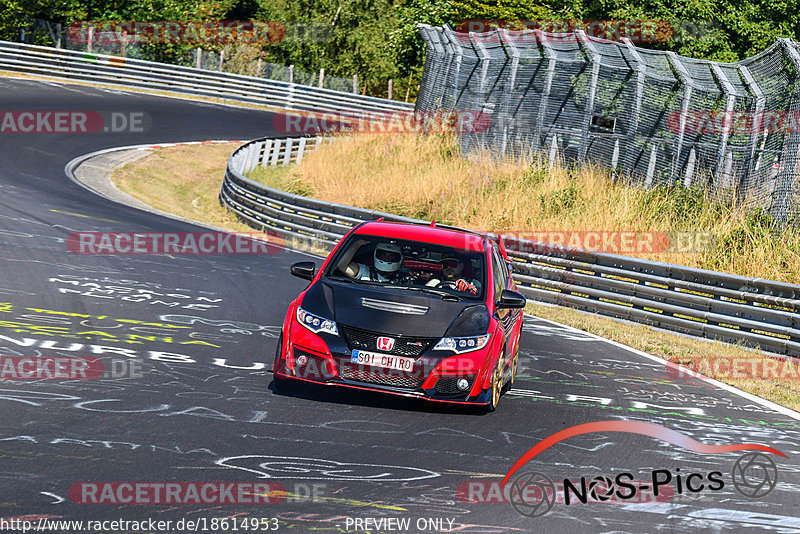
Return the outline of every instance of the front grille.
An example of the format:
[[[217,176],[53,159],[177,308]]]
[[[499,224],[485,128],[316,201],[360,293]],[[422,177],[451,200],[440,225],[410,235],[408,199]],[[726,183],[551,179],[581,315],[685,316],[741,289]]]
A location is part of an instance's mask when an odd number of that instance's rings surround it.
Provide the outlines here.
[[[424,381],[424,377],[409,376],[409,374],[398,371],[387,369],[370,367],[351,363],[345,360],[340,360],[339,365],[339,376],[344,379],[408,389],[418,389]]]
[[[371,351],[377,351],[394,355],[412,357],[418,357],[434,343],[438,338],[409,337],[389,336],[395,339],[394,348],[390,351],[379,351],[377,344],[377,338],[385,334],[381,334],[343,325],[339,325],[350,348]]]
[[[465,394],[471,389],[473,377],[442,377],[437,380],[435,387],[435,392],[442,394]],[[457,381],[462,378],[466,378],[469,382],[469,387],[463,391],[457,388]]]

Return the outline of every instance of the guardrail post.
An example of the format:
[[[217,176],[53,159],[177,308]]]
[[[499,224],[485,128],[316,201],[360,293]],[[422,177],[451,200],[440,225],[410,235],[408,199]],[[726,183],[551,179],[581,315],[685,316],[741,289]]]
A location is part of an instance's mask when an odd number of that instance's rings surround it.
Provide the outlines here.
[[[270,166],[277,166],[278,162],[279,153],[281,148],[282,143],[282,139],[278,138],[273,140],[273,145],[271,157],[270,162]]]
[[[263,167],[268,167],[273,143],[273,139],[266,139],[264,142],[264,149],[263,154],[260,161],[260,165]]]
[[[258,161],[260,157],[261,151],[263,147],[263,142],[256,142],[251,144],[252,146],[252,151],[249,158],[248,157],[247,172],[248,172],[254,169],[258,166]]]
[[[583,121],[581,138],[579,147],[578,158],[581,161],[586,159],[589,142],[589,133],[591,121],[594,113],[594,105],[596,96],[597,86],[599,76],[600,62],[601,57],[595,46],[588,37],[584,30],[576,30],[575,33],[578,41],[582,48],[586,48],[589,52],[588,56],[592,64],[592,73],[590,81],[589,93]]]
[[[682,151],[688,111],[692,95],[692,82],[691,77],[688,71],[682,63],[676,53],[669,51],[667,57],[670,63],[675,70],[684,87],[684,92],[679,123],[679,132],[675,143],[670,174],[670,182],[674,184],[678,171],[678,166],[680,162],[680,155]]]
[[[763,126],[763,113],[766,99],[764,93],[748,68],[742,65],[738,69],[749,91],[756,97],[755,112],[755,121],[751,122],[753,126],[753,130],[750,135],[746,159],[745,170],[741,175],[738,190],[738,201],[744,200],[748,179],[752,173],[759,169],[757,166],[754,168],[756,148],[758,144],[758,138],[760,130]]]
[[[534,131],[534,149],[539,150],[543,143],[544,120],[552,87],[557,59],[557,55],[545,38],[540,28],[533,31],[536,39],[543,49],[548,59],[548,67],[543,90],[540,101],[537,118]],[[553,149],[551,147],[551,154]]]
[[[284,166],[289,164],[291,160],[293,142],[293,138],[287,138],[285,141],[284,151],[283,164]]]
[[[296,159],[296,163],[298,164],[302,163],[302,161],[304,154],[307,141],[307,137],[301,137],[299,142]]]
[[[636,64],[637,77],[635,94],[634,99],[634,104],[627,127],[625,155],[626,160],[631,161],[636,153],[636,139],[641,111],[645,80],[647,70],[646,63],[635,47],[630,39],[626,37],[622,40],[631,56]],[[631,168],[626,170],[633,171],[633,164],[631,164]]]

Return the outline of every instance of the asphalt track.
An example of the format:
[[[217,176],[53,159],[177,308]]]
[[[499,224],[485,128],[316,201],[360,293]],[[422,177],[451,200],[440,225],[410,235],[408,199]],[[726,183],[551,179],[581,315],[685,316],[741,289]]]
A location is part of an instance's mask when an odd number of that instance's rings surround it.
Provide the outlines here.
[[[286,249],[270,255],[158,256],[72,255],[64,242],[73,231],[191,231],[198,227],[122,206],[91,194],[67,179],[63,166],[73,158],[103,148],[144,143],[254,138],[272,133],[271,113],[72,85],[0,78],[1,110],[143,110],[152,116],[152,128],[139,134],[0,134],[0,356],[82,355],[139,362],[143,376],[131,379],[0,381],[0,517],[84,519],[278,518],[281,532],[391,531],[386,528],[354,528],[353,518],[410,518],[410,532],[426,531],[426,518],[443,519],[444,530],[460,532],[557,532],[800,531],[800,419],[701,381],[670,378],[660,362],[584,333],[533,318],[526,318],[519,381],[494,414],[486,415],[409,400],[345,391],[313,391],[298,396],[273,393],[269,369],[285,308],[305,284],[289,275],[288,265],[306,256]],[[673,443],[641,435],[607,432],[572,437],[541,453],[521,470],[541,472],[556,481],[631,472],[637,480],[649,481],[652,470],[665,469],[677,474],[723,472],[723,490],[676,494],[668,502],[557,504],[543,518],[519,515],[509,503],[471,502],[457,490],[470,481],[498,482],[525,452],[543,438],[573,425],[604,420],[629,420],[661,424],[707,444],[759,443],[780,449],[787,457],[774,456],[779,475],[776,489],[760,499],[747,499],[731,486],[731,468],[742,453],[698,454]],[[277,481],[289,492],[285,501],[270,505],[89,505],[72,503],[68,491],[73,484],[90,481]],[[126,348],[125,354],[93,354],[95,346]]]

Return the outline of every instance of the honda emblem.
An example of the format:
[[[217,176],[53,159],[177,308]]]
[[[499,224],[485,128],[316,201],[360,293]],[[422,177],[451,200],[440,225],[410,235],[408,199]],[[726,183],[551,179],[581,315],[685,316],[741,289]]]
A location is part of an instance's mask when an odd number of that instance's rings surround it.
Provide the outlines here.
[[[378,350],[385,351],[390,351],[393,349],[395,341],[392,337],[381,337],[383,336],[377,338],[377,346]]]

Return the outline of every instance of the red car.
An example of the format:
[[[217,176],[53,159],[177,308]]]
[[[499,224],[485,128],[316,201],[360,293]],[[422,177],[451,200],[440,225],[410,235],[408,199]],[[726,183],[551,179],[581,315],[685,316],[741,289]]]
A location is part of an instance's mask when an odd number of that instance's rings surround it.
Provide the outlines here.
[[[318,271],[314,262],[299,262],[290,267],[293,275],[310,280],[309,286],[289,305],[273,364],[274,384],[278,388],[307,383],[377,391],[440,402],[485,406],[488,411],[494,411],[505,388],[512,384],[516,376],[525,297],[517,293],[503,243],[480,233],[448,227],[376,221],[357,225],[339,242]]]

